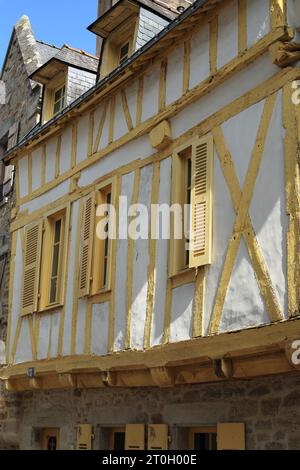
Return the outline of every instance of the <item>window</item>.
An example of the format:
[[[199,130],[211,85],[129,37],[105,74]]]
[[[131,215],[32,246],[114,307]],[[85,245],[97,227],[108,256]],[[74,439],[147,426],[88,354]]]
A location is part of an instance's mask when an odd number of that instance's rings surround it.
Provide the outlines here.
[[[109,450],[121,451],[125,450],[125,427],[120,427],[122,428],[114,428],[110,430],[109,441]]]
[[[53,112],[53,116],[55,116],[61,112],[64,109],[65,105],[65,101],[66,89],[65,85],[62,87],[61,87],[54,91],[54,99]]]
[[[217,450],[217,429],[211,428],[192,428],[189,432],[189,450]]]
[[[61,70],[55,77],[48,81],[48,82],[44,87],[43,106],[42,119],[43,124],[48,121],[62,112],[65,107],[67,103],[67,66],[65,69]]]
[[[47,216],[42,220],[33,224],[25,229],[24,246],[24,259],[23,276],[22,299],[22,315],[27,315],[36,312],[43,311],[63,305],[65,266],[65,261],[69,215],[70,212],[69,207]]]
[[[125,44],[120,47],[119,62],[120,65],[126,61],[128,59],[130,51],[130,43],[127,41]]]
[[[173,203],[178,204],[182,209],[182,218],[178,217],[177,210],[176,215],[172,214],[173,239],[171,242],[171,247],[172,253],[170,271],[171,275],[175,275],[189,268],[207,265],[211,263],[212,243],[212,183],[213,161],[213,140],[210,135],[202,138],[196,138],[188,142],[175,150],[173,157],[173,168],[172,195]]]
[[[97,294],[110,289],[111,265],[111,239],[110,235],[113,229],[113,221],[109,209],[114,200],[114,186],[112,181],[104,184],[96,190],[96,192],[91,194],[86,197],[83,203],[82,221],[81,228],[81,245],[79,277],[79,293],[80,297]]]

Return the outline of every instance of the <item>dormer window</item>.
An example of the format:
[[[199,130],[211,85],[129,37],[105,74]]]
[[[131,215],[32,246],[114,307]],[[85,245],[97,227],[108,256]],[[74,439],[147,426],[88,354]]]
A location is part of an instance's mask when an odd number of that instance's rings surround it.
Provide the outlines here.
[[[120,50],[119,63],[120,65],[125,62],[128,58],[130,54],[130,44],[127,40],[127,42],[121,46]]]
[[[61,112],[64,108],[66,104],[66,87],[64,84],[61,88],[61,86],[57,88],[54,92],[54,99],[53,116],[55,116]]]

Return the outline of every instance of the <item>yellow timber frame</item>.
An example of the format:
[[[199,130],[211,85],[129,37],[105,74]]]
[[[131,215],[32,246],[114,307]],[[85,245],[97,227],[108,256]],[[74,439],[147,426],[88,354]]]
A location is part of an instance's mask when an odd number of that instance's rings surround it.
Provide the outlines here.
[[[110,122],[110,143],[104,150],[98,151],[98,145],[94,145],[93,126],[94,107],[103,97],[100,92],[84,103],[78,113],[90,106],[89,158],[76,165],[76,110],[73,111],[73,168],[22,199],[18,190],[17,204],[21,205],[52,189],[67,179],[71,179],[69,194],[51,204],[51,209],[81,199],[109,178],[116,178],[116,196],[120,188],[121,175],[135,170],[137,187],[140,169],[150,163],[154,163],[153,201],[157,192],[160,162],[171,155],[175,149],[189,139],[212,132],[225,178],[227,182],[236,214],[236,220],[231,240],[229,245],[210,326],[211,337],[202,339],[202,312],[205,269],[189,271],[178,277],[168,279],[165,314],[164,346],[149,350],[149,341],[153,302],[151,284],[156,249],[155,242],[150,244],[149,286],[145,342],[146,350],[142,353],[128,351],[103,357],[89,356],[90,331],[87,326],[85,356],[73,356],[46,361],[35,361],[29,364],[11,365],[2,371],[0,376],[7,381],[7,389],[53,388],[82,386],[86,387],[117,386],[170,386],[180,383],[189,383],[222,379],[214,373],[214,360],[221,361],[221,373],[226,379],[227,369],[224,365],[228,359],[233,363],[232,376],[237,378],[294,371],[286,356],[284,338],[290,340],[300,332],[299,306],[299,192],[297,150],[300,137],[300,113],[291,100],[291,82],[300,78],[300,70],[292,67],[285,68],[272,77],[223,108],[173,141],[162,150],[143,160],[139,160],[121,167],[85,188],[78,188],[77,183],[80,171],[139,136],[146,134],[163,120],[171,118],[190,103],[206,94],[268,50],[275,41],[292,40],[293,34],[286,26],[284,1],[270,0],[272,31],[247,51],[245,48],[245,6],[243,0],[239,1],[239,43],[240,55],[216,72],[216,44],[217,28],[215,22],[216,10],[207,14],[211,16],[211,37],[210,60],[212,77],[190,91],[188,86],[189,80],[188,69],[184,70],[183,83],[184,96],[171,105],[165,106],[166,84],[164,78],[165,61],[161,62],[162,71],[160,83],[160,114],[141,123],[143,86],[143,75],[139,80],[137,119],[135,128],[129,111],[124,86],[128,79],[126,75],[103,91],[107,103],[105,109],[110,108],[112,117],[115,109],[115,99],[109,97],[115,87],[121,86],[124,112],[127,117],[128,134],[113,142],[113,116]],[[261,252],[248,213],[255,183],[262,157],[261,143],[265,140],[277,93],[280,89],[284,90],[285,159],[287,212],[290,218],[288,238],[288,260],[289,320],[285,322],[281,311]],[[215,336],[218,332],[225,297],[238,247],[242,237],[244,237],[266,306],[273,324],[259,328]],[[221,124],[241,111],[264,99],[265,105],[260,127],[248,171],[244,191],[240,187],[229,151],[221,129]],[[195,279],[199,288],[195,304],[194,321],[194,339],[187,343],[169,344],[171,293],[174,287],[190,282]],[[16,231],[42,216],[49,208],[45,207],[32,214],[19,213],[12,223],[12,251],[9,307],[11,313]],[[113,352],[114,310],[114,276],[112,275],[111,291],[91,298],[88,302],[87,325],[93,303],[110,300],[109,348]],[[57,128],[50,127],[47,134],[41,135],[28,145],[27,151],[47,137],[57,132]],[[72,354],[75,355],[76,319],[76,301],[73,303]],[[34,366],[39,377],[34,383],[26,377],[27,368]],[[185,31],[185,64],[189,64],[190,40]],[[116,245],[112,245],[112,274],[116,266]],[[104,124],[104,116],[100,123],[95,142],[100,140]],[[58,141],[57,160],[60,156],[61,130],[57,135]],[[12,162],[17,163],[20,154],[14,154]],[[130,333],[127,329],[127,347],[130,346]],[[60,355],[62,348],[62,332],[60,332]],[[129,275],[128,280],[128,293],[132,281]],[[130,325],[130,309],[126,325]],[[9,340],[11,326],[8,322]],[[199,373],[191,373],[199,368]]]

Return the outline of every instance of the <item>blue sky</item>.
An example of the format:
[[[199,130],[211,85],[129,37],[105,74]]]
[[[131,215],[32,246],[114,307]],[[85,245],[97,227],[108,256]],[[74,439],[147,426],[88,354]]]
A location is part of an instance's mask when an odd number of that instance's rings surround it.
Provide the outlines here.
[[[95,54],[95,35],[86,30],[86,27],[96,19],[97,15],[97,0],[9,0],[0,0],[1,13],[0,16],[0,71],[1,69],[13,27],[20,17],[25,14],[30,18],[34,33],[37,39],[59,46],[65,43]]]

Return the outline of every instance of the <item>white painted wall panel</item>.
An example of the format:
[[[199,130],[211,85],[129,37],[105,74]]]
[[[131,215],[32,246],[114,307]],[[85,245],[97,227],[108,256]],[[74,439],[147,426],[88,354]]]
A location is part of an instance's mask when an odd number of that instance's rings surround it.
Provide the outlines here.
[[[139,138],[129,143],[117,150],[111,153],[104,158],[100,159],[98,162],[81,172],[81,176],[79,182],[79,186],[85,186],[90,184],[102,175],[105,175],[127,164],[140,159],[144,159],[150,156],[154,153],[153,148],[151,147],[148,135]]]
[[[84,354],[85,346],[85,340],[86,318],[86,312],[87,310],[86,299],[78,299],[77,321],[76,340],[76,354],[80,355]]]
[[[104,109],[104,104],[102,103],[95,109],[94,116],[94,123],[93,134],[93,138],[94,142],[93,147],[94,149],[94,146],[98,132],[99,127],[103,113]]]
[[[184,53],[184,49],[183,45],[177,44],[177,46],[168,56],[167,74],[166,85],[166,105],[171,104],[182,96],[183,83]]]
[[[270,30],[269,0],[247,0],[247,41],[248,47],[250,47],[267,34]]]
[[[259,127],[264,107],[265,100],[262,101],[248,108],[224,123],[221,127],[234,163],[236,171],[240,184],[242,190],[243,190],[245,179],[249,165],[256,140]]]
[[[159,86],[160,68],[160,64],[156,65],[146,72],[144,79],[144,89],[143,102],[142,121],[144,121],[156,114],[158,111]]]
[[[170,342],[177,342],[189,339],[193,336],[193,316],[194,292],[195,288],[194,284],[188,284],[177,288],[172,291],[171,321],[170,330]]]
[[[206,267],[205,298],[203,320],[203,329],[204,335],[208,335],[211,316],[215,301],[217,289],[225,260],[228,244],[231,237],[235,219],[235,215],[229,190],[223,174],[218,155],[215,149],[214,164],[213,195],[213,227],[212,264]]]
[[[72,228],[70,244],[70,250],[69,263],[67,277],[66,297],[65,310],[64,330],[63,339],[63,355],[70,355],[71,351],[72,316],[73,299],[74,289],[74,278],[78,261],[76,254],[76,246],[77,232],[79,212],[79,201],[76,201],[72,207]]]
[[[88,149],[89,127],[89,114],[85,114],[78,122],[77,137],[77,154],[76,159],[78,164],[79,163],[87,159],[88,153]]]
[[[144,343],[144,334],[146,315],[147,302],[148,284],[149,245],[149,240],[144,240],[140,239],[135,241],[134,252],[133,277],[132,294],[131,341],[132,348],[142,350]],[[150,214],[151,201],[152,185],[153,167],[152,165],[148,165],[141,170],[141,174],[138,204],[144,204],[148,209],[148,214]]]
[[[47,205],[68,194],[69,190],[70,181],[67,180],[57,186],[53,189],[36,198],[25,204],[21,206],[21,211],[28,210],[30,214],[38,210]]]
[[[13,296],[12,301],[11,323],[10,334],[9,353],[9,357],[11,357],[12,350],[13,346],[13,342],[15,337],[17,325],[21,309],[21,298],[22,284],[23,262],[22,248],[21,235],[21,230],[17,234],[16,250],[15,263],[14,277],[13,286],[13,292],[18,294]]]
[[[228,80],[220,86],[216,88],[213,92],[196,101],[177,115],[171,120],[173,137],[176,138],[213,114],[218,111],[223,107],[252,89],[268,78],[278,72],[278,68],[271,61],[268,53],[260,57],[256,62],[252,64],[244,70],[237,74],[230,80]]]
[[[115,276],[115,302],[114,325],[114,350],[119,351],[125,347],[126,325],[126,305],[127,293],[126,289],[127,283],[127,266],[128,244],[127,240],[117,239],[117,259]],[[123,176],[122,180],[121,195],[127,198],[128,204],[131,204],[134,181],[134,172],[133,172]],[[121,212],[120,227],[127,225],[127,216]]]
[[[57,311],[59,312],[53,312],[51,315],[51,327],[50,348],[50,354],[51,358],[56,358],[58,355],[58,351],[59,335],[61,320],[61,311]]]
[[[46,146],[46,179],[45,177],[46,183],[47,183],[55,179],[55,174],[56,155],[57,147],[57,138],[52,138],[47,141]]]
[[[33,360],[32,351],[30,332],[29,323],[29,318],[25,316],[22,320],[19,339],[17,346],[15,358],[15,362],[16,364],[25,362],[29,362]]]
[[[39,147],[36,151],[32,152],[32,190],[34,191],[40,188],[42,184],[42,147]]]
[[[151,347],[162,343],[164,327],[166,295],[166,289],[168,274],[168,247],[169,245],[168,240],[164,240],[160,237],[157,241],[156,247],[155,280],[155,286],[153,308],[153,315],[151,333]],[[159,204],[170,204],[171,194],[171,179],[172,159],[169,158],[161,162],[160,169]],[[157,218],[157,226],[159,222],[159,215]]]
[[[20,196],[21,198],[27,196],[29,191],[28,186],[28,157],[26,154],[26,156],[20,159],[18,164],[19,172],[19,176]]]
[[[117,140],[128,132],[128,129],[125,116],[122,105],[121,97],[120,93],[119,93],[116,98],[115,112],[114,131],[114,140]]]
[[[286,250],[287,242],[288,218],[286,214],[285,204],[284,159],[284,131],[282,127],[282,92],[278,94],[275,110],[272,119],[266,143],[264,156],[257,179],[252,202],[250,208],[250,214],[268,270],[283,313],[287,316],[288,312],[287,303],[287,274],[286,263],[287,255]]]
[[[98,150],[105,149],[103,148],[107,147],[109,139],[109,129],[110,119],[111,107],[109,102],[106,113],[104,125],[99,145]]]
[[[209,51],[209,25],[205,23],[198,31],[193,34],[191,41],[190,78],[190,89],[191,89],[206,79],[210,74]]]
[[[41,315],[40,320],[39,332],[38,347],[37,356],[38,354],[38,360],[47,359],[48,352],[49,346],[50,331],[51,323],[51,314],[47,313],[49,314],[45,314]]]
[[[132,80],[126,87],[125,91],[129,110],[133,123],[134,127],[136,123],[137,113],[137,107],[138,87],[138,80]]]
[[[223,311],[220,327],[220,332],[227,332],[269,323],[269,318],[264,305],[250,260],[244,240],[242,240],[238,253],[231,278],[228,288]]]
[[[62,134],[61,148],[60,163],[60,174],[62,174],[69,170],[71,168],[72,150],[72,128],[71,126],[66,128]]]
[[[93,354],[102,356],[108,354],[108,346],[109,324],[109,309],[110,305],[109,302],[99,304],[94,304],[92,310],[92,317],[91,340],[91,353]]]
[[[231,0],[231,2],[223,9],[218,17],[218,36],[217,59],[217,64],[218,68],[220,68],[238,55],[238,0]]]

